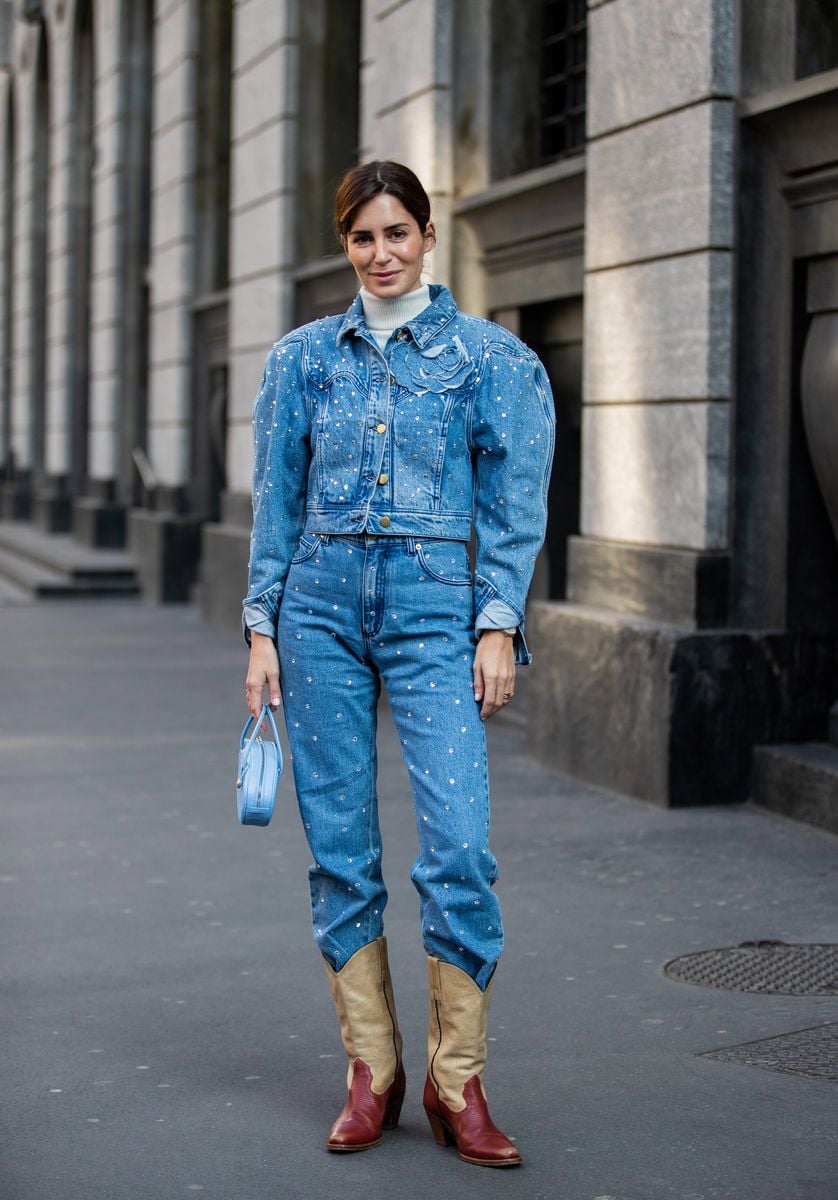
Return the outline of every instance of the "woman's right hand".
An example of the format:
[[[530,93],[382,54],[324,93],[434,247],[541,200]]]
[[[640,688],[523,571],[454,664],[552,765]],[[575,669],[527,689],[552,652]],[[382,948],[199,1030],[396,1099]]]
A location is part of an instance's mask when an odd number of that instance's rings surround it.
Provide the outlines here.
[[[262,710],[264,689],[267,685],[271,708],[275,709],[280,705],[279,666],[277,650],[273,640],[267,635],[251,632],[251,648],[246,681],[246,695],[248,709],[256,720],[259,716]]]

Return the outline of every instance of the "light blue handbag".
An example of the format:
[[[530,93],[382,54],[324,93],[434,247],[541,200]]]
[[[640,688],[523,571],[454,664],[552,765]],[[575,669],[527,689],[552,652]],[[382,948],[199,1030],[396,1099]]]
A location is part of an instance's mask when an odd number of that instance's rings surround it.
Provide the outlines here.
[[[241,734],[238,762],[238,775],[236,781],[238,820],[243,824],[266,826],[273,815],[276,794],[283,767],[283,758],[277,730],[270,706],[264,705],[257,721],[250,715]],[[261,739],[260,732],[267,717],[274,741]],[[253,730],[248,737],[252,725]]]

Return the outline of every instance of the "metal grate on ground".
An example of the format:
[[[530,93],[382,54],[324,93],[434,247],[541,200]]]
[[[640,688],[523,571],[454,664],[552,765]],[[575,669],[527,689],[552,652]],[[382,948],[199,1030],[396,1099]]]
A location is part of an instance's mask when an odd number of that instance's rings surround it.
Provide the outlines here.
[[[838,995],[838,944],[789,944],[777,941],[742,942],[739,946],[703,951],[683,956],[666,963],[663,969],[666,976],[677,982],[734,991],[796,995]]]
[[[749,1065],[808,1078],[824,1080],[838,1080],[838,1022],[819,1026],[705,1053],[699,1056],[719,1061]]]

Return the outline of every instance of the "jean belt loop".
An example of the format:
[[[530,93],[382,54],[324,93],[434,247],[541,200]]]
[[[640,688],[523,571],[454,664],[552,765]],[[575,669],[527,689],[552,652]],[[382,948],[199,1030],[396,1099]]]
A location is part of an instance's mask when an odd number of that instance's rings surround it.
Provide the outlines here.
[[[416,539],[412,536],[408,536],[406,540],[406,547],[407,551],[411,556],[415,555]]]
[[[331,534],[320,534],[321,543],[324,545],[329,545],[331,538]]]

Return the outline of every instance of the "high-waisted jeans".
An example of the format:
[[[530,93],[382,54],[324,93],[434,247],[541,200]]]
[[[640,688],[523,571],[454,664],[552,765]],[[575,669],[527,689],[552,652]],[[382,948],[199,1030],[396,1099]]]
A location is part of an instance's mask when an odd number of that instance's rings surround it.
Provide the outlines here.
[[[309,871],[315,941],[336,971],[354,952],[382,934],[386,901],[376,793],[376,713],[382,679],[386,688],[412,787],[420,847],[410,875],[418,891],[425,951],[463,969],[485,989],[503,946],[500,906],[492,890],[498,868],[489,847],[489,799],[485,731],[473,693],[474,624],[472,579],[465,543],[451,540],[363,535],[304,535],[301,539],[289,573],[280,611],[278,640],[284,706],[299,805],[314,862]]]

